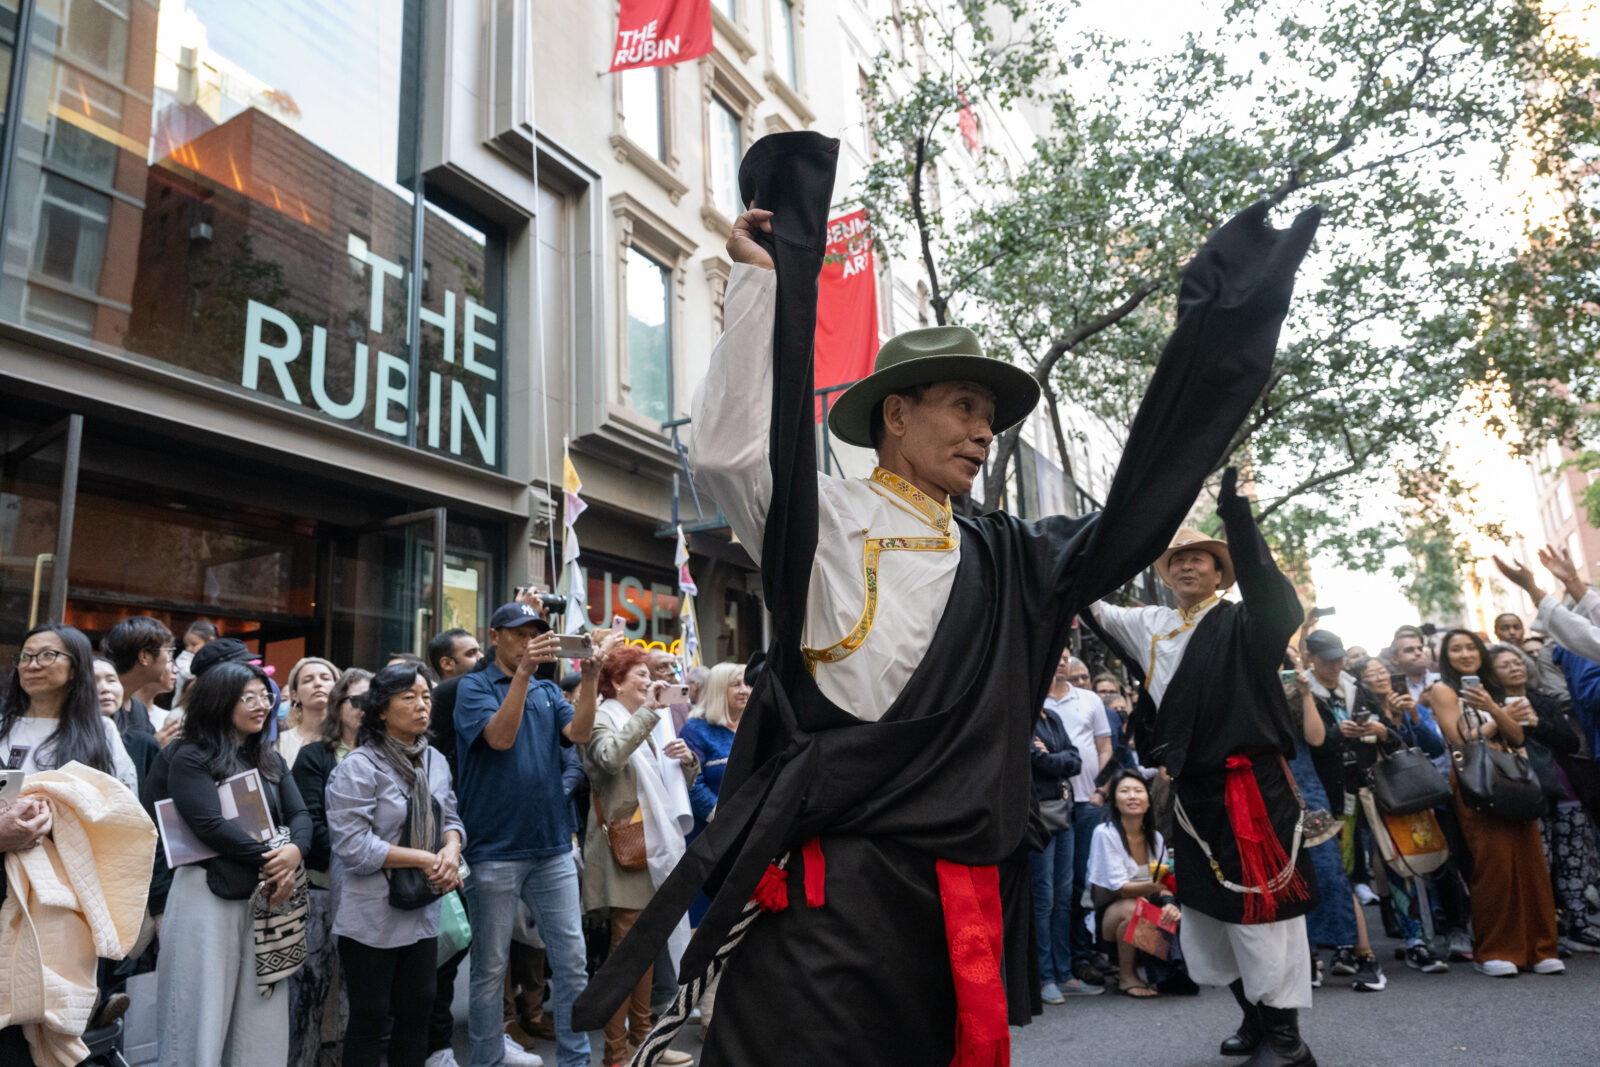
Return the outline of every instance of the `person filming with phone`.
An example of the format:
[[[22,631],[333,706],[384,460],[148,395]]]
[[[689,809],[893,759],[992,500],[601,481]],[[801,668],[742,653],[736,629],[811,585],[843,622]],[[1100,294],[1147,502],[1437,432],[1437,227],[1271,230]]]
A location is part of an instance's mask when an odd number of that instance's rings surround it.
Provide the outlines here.
[[[563,643],[539,608],[520,600],[497,607],[489,620],[493,663],[460,678],[453,715],[458,767],[457,792],[469,866],[467,901],[472,920],[470,1035],[473,1067],[502,1063],[524,1067],[541,1061],[504,1035],[501,997],[519,901],[527,904],[546,946],[553,975],[556,1042],[560,1067],[587,1067],[590,1061],[587,1035],[570,1029],[571,1005],[585,985],[585,948],[581,926],[578,874],[572,857],[561,748],[591,740],[601,659],[592,653],[585,657],[575,705],[567,701],[557,683],[538,676],[540,666],[558,661]]]
[[[687,833],[694,826],[688,791],[700,770],[699,760],[684,741],[672,734],[662,714],[678,697],[677,683],[654,678],[647,651],[630,645],[608,656],[600,680],[601,703],[584,760],[593,791],[585,844],[584,911],[609,916],[611,949],[620,943],[685,850]],[[653,966],[639,978],[627,1000],[604,1025],[606,1064],[626,1063],[650,1032]],[[680,936],[668,942],[670,963],[675,963],[688,939],[687,921],[680,923]],[[687,1054],[667,1049],[656,1062],[664,1064],[692,1063]]]
[[[1480,810],[1468,803],[1459,772],[1451,773],[1457,817],[1473,858],[1470,885],[1474,968],[1491,977],[1515,977],[1522,968],[1541,974],[1562,974],[1566,967],[1558,957],[1556,907],[1537,820],[1514,820]],[[1507,695],[1481,640],[1472,632],[1456,629],[1444,635],[1440,682],[1430,691],[1431,703],[1445,740],[1462,756],[1469,742],[1482,741],[1503,751],[1520,749],[1526,738],[1524,726],[1506,705]]]

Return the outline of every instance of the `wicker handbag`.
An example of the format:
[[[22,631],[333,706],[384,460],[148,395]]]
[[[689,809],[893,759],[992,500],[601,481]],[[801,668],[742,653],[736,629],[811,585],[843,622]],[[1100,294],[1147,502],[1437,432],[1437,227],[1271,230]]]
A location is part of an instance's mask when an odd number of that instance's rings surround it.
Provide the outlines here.
[[[612,857],[622,870],[631,872],[647,869],[647,860],[642,811],[636,810],[632,819],[608,822],[601,807],[597,790],[591,790],[591,798],[598,823],[607,840]]]

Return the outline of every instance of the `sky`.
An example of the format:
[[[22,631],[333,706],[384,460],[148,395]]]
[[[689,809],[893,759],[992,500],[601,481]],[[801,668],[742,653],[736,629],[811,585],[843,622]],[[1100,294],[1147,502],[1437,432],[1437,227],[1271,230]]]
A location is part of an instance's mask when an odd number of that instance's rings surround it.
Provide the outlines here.
[[[1335,615],[1326,618],[1320,626],[1338,635],[1348,644],[1358,644],[1373,652],[1385,644],[1397,625],[1418,621],[1417,613],[1401,593],[1398,580],[1387,569],[1375,575],[1345,568],[1330,556],[1313,554],[1312,566],[1318,604],[1335,609]],[[1081,0],[1077,10],[1068,17],[1073,24],[1131,40],[1147,40],[1153,48],[1171,48],[1179,44],[1188,31],[1216,26],[1221,0],[1146,0],[1131,9],[1125,0]],[[1263,471],[1263,480],[1270,485],[1271,471]],[[1130,19],[1130,12],[1137,10],[1137,19]]]

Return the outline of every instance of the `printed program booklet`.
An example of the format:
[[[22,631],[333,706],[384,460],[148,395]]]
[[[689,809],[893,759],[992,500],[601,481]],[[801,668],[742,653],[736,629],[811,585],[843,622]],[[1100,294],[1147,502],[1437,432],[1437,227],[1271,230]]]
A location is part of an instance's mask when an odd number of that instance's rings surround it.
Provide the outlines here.
[[[1169,923],[1162,920],[1162,909],[1147,900],[1138,899],[1135,906],[1135,914],[1125,929],[1124,940],[1144,952],[1163,960],[1169,959],[1173,942],[1177,931],[1177,922]]]
[[[260,773],[254,768],[227,778],[217,787],[222,816],[255,840],[266,842],[272,838],[273,826],[262,789]],[[169,869],[218,856],[217,851],[204,844],[193,832],[175,808],[172,800],[166,799],[155,803],[156,820]]]

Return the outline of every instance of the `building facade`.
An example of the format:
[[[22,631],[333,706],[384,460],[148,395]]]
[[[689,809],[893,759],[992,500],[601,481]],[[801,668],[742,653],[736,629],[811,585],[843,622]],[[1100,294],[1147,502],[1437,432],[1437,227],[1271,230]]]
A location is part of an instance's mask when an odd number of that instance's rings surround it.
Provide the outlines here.
[[[764,642],[758,576],[684,466],[690,404],[719,332],[740,157],[768,132],[811,128],[842,138],[839,209],[874,151],[860,92],[876,54],[917,45],[893,31],[896,0],[714,0],[712,54],[668,67],[607,74],[619,3],[536,4],[529,0],[362,0],[245,5],[223,0],[28,0],[0,9],[5,132],[0,144],[0,456],[0,656],[11,653],[32,619],[61,618],[97,636],[123,614],[153,613],[177,629],[207,617],[284,669],[304,653],[367,665],[456,624],[483,635],[489,610],[516,585],[561,580],[560,474],[565,441],[591,507],[578,524],[589,616],[597,625],[621,614],[632,637],[669,645],[679,636],[673,532],[688,532],[705,658],[743,658]],[[1050,424],[1034,420],[1006,503],[1031,515],[1082,509],[1063,487]],[[929,322],[926,291],[912,250],[890,249],[874,263],[880,338]],[[1029,117],[990,115],[977,109],[983,147],[948,153],[947,189],[961,188],[960,169],[1019,163],[1032,141]],[[849,474],[869,468],[869,454],[844,448],[828,456]]]

